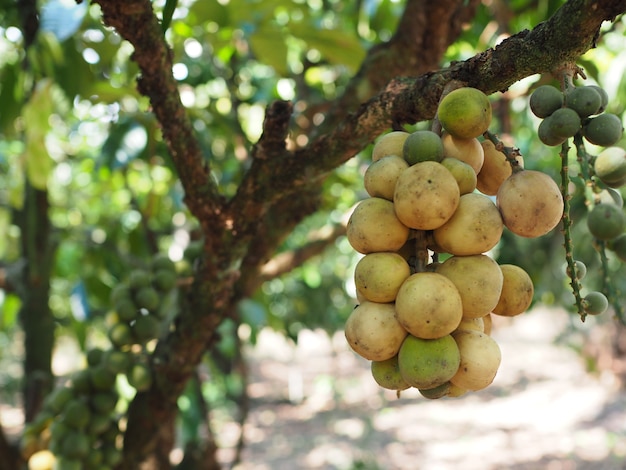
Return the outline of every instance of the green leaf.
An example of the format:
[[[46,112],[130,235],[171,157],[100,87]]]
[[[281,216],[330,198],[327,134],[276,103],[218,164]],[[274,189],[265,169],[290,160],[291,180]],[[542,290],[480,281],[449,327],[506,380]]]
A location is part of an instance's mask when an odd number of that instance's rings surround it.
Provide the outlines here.
[[[309,47],[317,49],[325,59],[334,64],[343,65],[356,72],[365,56],[365,50],[359,40],[354,34],[337,30],[322,30],[300,24],[290,24],[289,29],[292,35],[297,38],[304,41]]]
[[[273,29],[266,26],[256,30],[249,37],[249,42],[252,50],[256,58],[259,62],[264,63],[273,67],[277,73],[284,76],[288,74],[286,37],[283,30],[277,29]]]

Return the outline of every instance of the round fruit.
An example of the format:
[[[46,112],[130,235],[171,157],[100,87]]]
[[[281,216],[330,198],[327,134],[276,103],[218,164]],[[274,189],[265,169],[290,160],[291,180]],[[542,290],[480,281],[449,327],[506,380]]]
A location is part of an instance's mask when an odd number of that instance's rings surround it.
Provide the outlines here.
[[[419,389],[431,389],[441,385],[450,380],[458,370],[460,359],[459,350],[455,341],[450,334],[436,339],[424,339],[408,335],[403,342],[398,355],[398,362],[401,375],[408,384]]]
[[[478,139],[474,138],[466,139],[455,137],[448,133],[444,132],[441,139],[443,144],[444,152],[445,157],[458,159],[471,166],[476,174],[481,170],[484,160],[484,151]]]
[[[538,127],[538,136],[542,143],[548,146],[554,146],[561,145],[566,139],[566,137],[560,136],[555,134],[552,127],[552,123],[551,116],[549,116],[540,123]]]
[[[53,469],[56,470],[83,470],[83,463],[81,459],[75,459],[63,456],[59,456],[56,460]]]
[[[457,328],[463,315],[463,308],[460,294],[452,281],[440,274],[429,272],[420,272],[412,275],[402,284],[396,298],[395,308],[398,321],[407,331],[418,338],[429,339],[440,338],[449,334]]]
[[[477,331],[469,330],[460,330],[452,334],[460,353],[460,364],[456,373],[450,380],[454,384],[463,389],[475,391],[483,389],[492,383],[496,375],[501,362],[501,352],[497,343],[488,335]]]
[[[477,176],[477,181],[476,188],[485,195],[491,196],[495,196],[500,186],[512,173],[511,163],[507,159],[504,153],[496,149],[495,145],[491,140],[486,140],[481,142],[484,154],[484,162],[482,167]],[[523,168],[523,157],[520,155],[515,158],[519,167]]]
[[[494,308],[492,313],[504,316],[510,317],[518,315],[526,311],[530,305],[532,301],[534,293],[534,287],[531,279],[527,272],[520,267],[512,264],[503,264],[499,266],[503,275],[503,281],[501,294],[497,304]]]
[[[596,85],[587,85],[592,89],[596,90],[601,97],[601,105],[597,112],[599,115],[599,113],[603,113],[606,109],[608,105],[609,98],[607,92],[602,88]]]
[[[549,118],[550,131],[554,136],[567,138],[574,136],[581,128],[581,120],[578,114],[573,110],[569,108],[560,108],[553,113]]]
[[[612,204],[616,205],[622,209],[624,201],[620,192],[612,188],[605,188],[597,195],[597,199],[598,203]]]
[[[535,89],[532,93],[529,100],[529,106],[534,115],[540,118],[545,118],[549,116],[554,112],[563,106],[564,98],[563,93],[555,87],[550,85],[542,85]]]
[[[455,331],[460,330],[467,329],[479,331],[484,333],[485,328],[484,321],[484,317],[472,318],[468,318],[464,317],[459,325]]]
[[[460,190],[454,177],[442,164],[435,162],[422,162],[409,167],[399,175],[395,189],[393,205],[398,218],[406,226],[420,230],[431,230],[440,226],[450,218],[456,209],[459,202]]]
[[[374,361],[382,361],[390,358],[397,354],[401,344],[407,333],[396,318],[394,305],[390,303],[386,304],[367,302],[363,302],[352,311],[345,325],[345,336],[348,343],[355,352],[366,359]]]
[[[403,157],[395,155],[389,155],[378,160],[372,163],[367,169],[364,176],[364,186],[368,194],[372,197],[378,197],[389,200],[392,200],[397,179],[402,171],[404,171],[409,165]]]
[[[112,343],[115,347],[120,348],[133,344],[132,333],[131,329],[129,325],[125,323],[116,323],[110,328],[108,333],[110,339]]]
[[[156,310],[160,303],[160,297],[158,293],[155,288],[149,286],[140,288],[136,293],[135,298],[136,307],[145,309],[151,311]]]
[[[610,245],[610,249],[615,252],[615,253],[622,262],[626,262],[626,234],[623,234],[618,236],[618,237],[611,241]]]
[[[73,459],[81,459],[87,456],[91,448],[91,443],[88,436],[78,431],[72,431],[63,438],[61,446],[61,452],[63,456]]]
[[[403,153],[402,151],[404,142],[410,134],[408,132],[400,131],[392,131],[380,137],[374,145],[372,152],[372,161],[374,162],[388,155],[394,155],[402,157]]]
[[[372,252],[387,251],[398,251],[408,239],[409,228],[401,222],[396,215],[393,202],[380,198],[369,198],[362,201],[356,206],[348,222],[346,235],[349,242],[356,251],[365,254]]]
[[[168,292],[173,289],[176,285],[178,276],[175,270],[165,269],[159,269],[154,272],[153,280],[153,284],[155,288],[162,292]]]
[[[114,387],[116,379],[116,374],[111,372],[104,367],[104,365],[100,365],[90,370],[90,378],[91,384],[94,390],[105,391],[109,391]]]
[[[127,375],[127,380],[130,385],[138,391],[146,391],[151,387],[152,383],[152,376],[150,368],[146,364],[138,363],[133,365]]]
[[[579,260],[575,260],[574,263],[574,270],[576,277],[576,279],[581,280],[585,277],[587,272],[587,268],[585,264],[581,261]],[[566,274],[571,277],[571,270],[569,266],[567,266],[566,270]]]
[[[383,361],[371,361],[371,374],[378,385],[386,389],[393,390],[405,390],[411,386],[403,379],[399,369],[398,356],[394,355],[393,357]]]
[[[453,256],[449,258],[438,267],[436,272],[445,276],[453,282],[461,297],[464,319],[480,318],[490,313],[497,304],[500,297],[503,283],[503,274],[498,264],[490,257],[481,254],[466,256]]]
[[[533,170],[523,170],[515,173],[503,183],[497,193],[496,202],[502,216],[505,226],[512,232],[520,236],[532,238],[544,235],[556,227],[562,217],[564,204],[560,189],[549,176],[541,172]]]
[[[110,297],[111,302],[114,306],[118,302],[124,299],[130,300],[132,296],[131,289],[126,283],[122,283],[117,285],[111,290]]]
[[[488,97],[481,91],[477,89],[468,87],[464,87],[453,90],[440,100],[437,113],[439,120],[444,130],[456,137],[468,139],[478,137],[488,130],[492,116],[492,109]]]
[[[626,150],[619,147],[608,147],[601,152],[596,158],[593,164],[596,176],[606,183],[616,183],[626,178]]]
[[[61,419],[64,424],[75,429],[83,429],[88,424],[91,414],[91,412],[87,404],[81,400],[75,400],[68,403],[64,408],[61,414]]]
[[[584,118],[598,113],[602,105],[602,98],[599,92],[591,86],[580,86],[572,89],[565,94],[565,105],[569,108],[577,112],[580,117]]]
[[[427,130],[417,130],[409,135],[404,142],[402,157],[411,165],[425,161],[434,161],[438,162],[442,160],[444,150],[441,138],[434,132]]]
[[[125,372],[128,368],[131,362],[131,354],[128,352],[112,349],[114,350],[107,351],[103,359],[103,366],[110,372],[116,374]]]
[[[594,291],[587,294],[583,299],[583,305],[585,313],[592,315],[598,315],[604,313],[608,308],[608,300],[605,295],[600,292]]]
[[[160,319],[152,315],[140,315],[137,319],[131,326],[131,330],[136,340],[140,343],[146,342],[156,338],[160,335],[162,323]]]
[[[447,396],[452,385],[451,382],[447,381],[440,385],[433,388],[427,389],[421,388],[423,389],[418,389],[419,393],[423,396],[428,399],[438,399]]]
[[[129,285],[131,289],[136,290],[141,288],[150,286],[151,280],[151,274],[147,270],[141,269],[135,269],[130,272],[129,277]]]
[[[466,163],[456,158],[444,158],[440,163],[450,172],[457,182],[459,189],[460,195],[471,193],[476,189],[477,183],[477,176],[473,168]]]
[[[115,311],[121,321],[129,322],[135,319],[139,313],[138,308],[134,301],[129,298],[127,299],[122,299],[114,304]],[[146,287],[141,289],[152,289],[148,287]]]
[[[355,282],[357,290],[368,300],[374,302],[383,303],[394,302],[398,291],[405,279],[409,277],[411,273],[409,265],[405,259],[399,254],[390,252],[378,252],[365,255],[357,264],[355,270]]]
[[[590,233],[596,238],[603,240],[610,240],[615,238],[621,234],[626,227],[626,217],[622,209],[613,204],[596,204],[589,213],[587,219],[587,226]]]
[[[116,392],[99,392],[90,397],[90,403],[94,410],[99,413],[106,414],[112,413],[117,404],[118,400],[118,396]]]
[[[170,259],[168,255],[163,253],[158,253],[152,260],[151,265],[151,269],[155,272],[162,270],[166,270],[172,272],[176,272],[176,266],[174,262]]]
[[[622,121],[619,117],[613,114],[605,113],[592,118],[587,121],[582,129],[583,135],[590,143],[601,146],[608,147],[616,144],[621,138],[623,131]]]
[[[450,219],[440,227],[435,229],[433,234],[436,245],[444,252],[459,256],[479,254],[489,251],[497,244],[501,237],[503,229],[502,218],[497,208],[490,198],[478,193],[470,193],[460,197],[459,205]]]

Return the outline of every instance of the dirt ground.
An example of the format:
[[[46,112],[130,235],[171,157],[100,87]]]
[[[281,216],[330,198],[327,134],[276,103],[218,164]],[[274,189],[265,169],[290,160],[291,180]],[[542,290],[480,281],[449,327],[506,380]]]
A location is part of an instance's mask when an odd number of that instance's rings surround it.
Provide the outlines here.
[[[501,346],[503,360],[495,382],[485,390],[454,399],[428,400],[409,390],[399,400],[393,392],[381,390],[369,375],[369,364],[355,355],[347,346],[341,333],[331,338],[321,332],[303,332],[296,348],[270,331],[263,332],[250,367],[250,393],[252,406],[248,422],[244,429],[246,444],[242,462],[235,470],[330,469],[457,470],[611,470],[626,469],[626,394],[611,373],[587,374],[580,354],[565,345],[555,345],[555,340],[569,321],[565,312],[538,309],[511,320],[506,318],[496,323],[493,336]],[[233,424],[220,429],[221,457],[226,465],[233,454],[232,447],[239,433],[238,427]],[[584,333],[594,327],[594,318],[576,326]]]

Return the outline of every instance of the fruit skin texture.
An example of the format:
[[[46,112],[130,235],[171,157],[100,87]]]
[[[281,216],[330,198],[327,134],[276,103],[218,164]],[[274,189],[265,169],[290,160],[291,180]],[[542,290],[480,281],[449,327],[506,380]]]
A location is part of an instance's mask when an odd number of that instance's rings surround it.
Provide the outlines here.
[[[598,113],[602,106],[602,97],[598,91],[592,87],[586,86],[580,86],[572,89],[565,94],[565,105],[578,113],[581,118],[584,118],[594,114]]]
[[[397,180],[402,171],[410,166],[402,157],[394,155],[389,155],[378,160],[370,165],[367,169],[364,176],[364,186],[368,194],[372,197],[378,197],[392,201]]]
[[[515,173],[502,184],[496,196],[496,203],[504,221],[504,225],[512,232],[523,237],[532,238],[544,235],[556,227],[562,217],[564,204],[560,190],[556,183],[547,175],[541,172],[533,170],[523,170]]]
[[[461,297],[453,282],[441,274],[429,272],[418,272],[407,278],[398,291],[395,304],[396,316],[400,324],[411,334],[419,338],[428,339],[440,338],[449,334],[457,328],[462,318],[463,310]]]
[[[574,110],[567,108],[560,108],[553,113],[549,118],[550,128],[551,133],[558,137],[565,138],[574,136],[581,128],[581,121],[579,116]]]
[[[586,295],[583,299],[583,306],[585,310],[585,313],[592,315],[599,315],[605,312],[608,308],[608,300],[605,295],[600,292],[592,291]]]
[[[409,135],[409,132],[399,131],[392,131],[380,137],[374,145],[372,152],[372,161],[374,162],[388,155],[394,155],[402,157],[402,150],[404,142]]]
[[[438,118],[444,130],[455,137],[469,139],[477,137],[483,134],[488,128],[490,124],[492,116],[492,109],[488,97],[481,91],[477,89],[469,87],[464,87],[453,90],[440,100],[438,111]]]
[[[626,226],[626,217],[621,208],[613,204],[596,204],[587,216],[587,226],[591,234],[596,238],[603,240],[611,240],[622,234]]]
[[[501,216],[496,206],[488,197],[478,193],[470,193],[460,197],[458,208],[449,220],[440,227],[434,230],[433,236],[439,250],[458,256],[464,256],[484,253],[494,247],[500,239],[503,231],[503,224]]]
[[[589,119],[584,125],[582,131],[583,135],[590,143],[601,146],[608,147],[616,144],[621,138],[623,131],[622,121],[619,117],[613,114],[605,113]]]
[[[562,92],[554,86],[548,85],[542,85],[535,89],[529,98],[529,106],[534,115],[540,118],[545,118],[549,116],[558,109],[562,107],[564,100],[564,96]]]
[[[373,302],[384,303],[393,302],[401,285],[411,274],[409,265],[405,259],[399,254],[391,252],[378,252],[368,254],[357,263],[355,270],[355,282],[357,290],[362,294],[365,299]]]
[[[617,183],[626,178],[626,150],[619,147],[608,147],[598,154],[593,165],[596,176],[606,183]]]
[[[505,155],[501,151],[497,150],[495,144],[489,140],[483,140],[481,144],[484,154],[484,162],[480,172],[478,174],[476,188],[485,195],[491,196],[495,196],[500,186],[512,173],[512,168]],[[522,169],[524,164],[523,156],[519,155],[516,160]]]
[[[403,391],[411,386],[403,379],[399,369],[398,356],[396,355],[391,358],[383,361],[371,361],[371,374],[378,385],[386,389]]]
[[[626,262],[626,234],[622,234],[616,238],[611,242],[609,247],[618,257],[622,262]]]
[[[404,142],[402,157],[411,165],[425,161],[433,161],[440,162],[443,158],[444,149],[440,136],[434,132],[427,130],[418,130],[409,135]]]
[[[483,333],[472,330],[460,330],[453,333],[452,336],[456,342],[459,349],[461,358],[459,367],[455,375],[449,380],[455,385],[463,389],[475,391],[484,389],[493,382],[501,362],[501,352],[497,343],[489,336]]]
[[[391,201],[380,198],[369,198],[362,201],[357,205],[348,221],[346,235],[349,242],[356,251],[365,254],[372,252],[387,251],[396,251],[402,247],[408,238],[409,228],[402,223],[395,214],[394,205]]]
[[[526,311],[530,305],[532,301],[534,293],[534,287],[531,278],[521,267],[511,264],[499,265],[503,275],[503,282],[501,294],[497,304],[494,308],[492,313],[503,316],[512,317],[520,314]]]
[[[490,313],[497,304],[501,294],[503,282],[503,274],[498,264],[491,258],[483,254],[467,256],[452,256],[438,266],[436,272],[445,276],[453,282],[460,294],[463,308],[463,319],[469,319],[480,318]]]
[[[435,339],[423,339],[408,335],[405,339],[398,354],[398,362],[401,375],[408,384],[419,389],[431,389],[445,383],[457,372],[460,361],[459,349],[451,335]]]
[[[477,138],[466,139],[455,137],[444,131],[441,138],[444,150],[444,157],[457,159],[471,166],[476,174],[481,170],[484,162],[484,150]]]
[[[397,181],[394,194],[393,205],[398,219],[406,226],[420,230],[431,230],[440,226],[450,218],[456,209],[459,202],[460,190],[455,178],[444,166],[437,162],[425,161],[411,166],[401,173]]]
[[[460,195],[471,193],[476,189],[477,181],[477,176],[473,168],[466,163],[458,159],[450,157],[446,157],[440,162],[454,177],[459,187]]]
[[[366,359],[374,361],[381,361],[389,359],[397,354],[407,333],[396,318],[394,305],[390,303],[386,304],[375,303],[366,301],[357,306],[351,313],[345,325],[345,336],[348,343],[355,352]]]

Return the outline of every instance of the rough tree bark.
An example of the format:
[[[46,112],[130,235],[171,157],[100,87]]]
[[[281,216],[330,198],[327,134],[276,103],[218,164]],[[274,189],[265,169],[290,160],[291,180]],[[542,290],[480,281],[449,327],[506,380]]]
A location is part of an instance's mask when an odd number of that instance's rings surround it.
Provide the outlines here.
[[[213,338],[215,329],[242,296],[256,286],[249,280],[257,275],[262,265],[271,257],[278,242],[299,222],[318,208],[316,187],[329,172],[351,158],[393,124],[413,123],[432,118],[444,86],[452,80],[458,80],[490,94],[504,90],[517,81],[532,74],[548,72],[565,63],[574,61],[595,44],[602,21],[613,19],[626,9],[626,0],[570,0],[554,16],[531,31],[521,32],[489,50],[439,71],[420,69],[420,63],[408,61],[404,46],[415,39],[410,27],[401,25],[395,40],[372,50],[357,79],[369,81],[371,88],[361,95],[363,87],[349,87],[339,107],[330,107],[321,133],[312,132],[307,146],[293,150],[287,149],[284,143],[288,131],[287,124],[292,111],[290,103],[278,102],[269,106],[262,137],[253,153],[254,159],[235,196],[227,201],[218,192],[209,175],[210,169],[201,155],[171,73],[172,58],[149,0],[93,0],[101,6],[105,23],[113,27],[135,47],[133,58],[140,66],[139,90],[150,98],[153,111],[161,123],[163,134],[185,190],[187,206],[201,224],[205,239],[204,254],[196,270],[194,282],[185,299],[187,308],[182,311],[167,336],[160,340],[153,358],[154,384],[149,391],[138,394],[130,406],[122,469],[134,469],[154,451],[159,427],[172,424],[177,412],[176,400]],[[443,50],[458,29],[451,26],[447,33],[422,36],[422,47]],[[392,69],[400,78],[377,79],[375,65],[385,60],[400,60]],[[446,18],[463,18],[462,1],[439,1],[459,13]],[[415,1],[407,3],[407,10],[432,7],[432,2]],[[421,28],[433,27],[432,23],[422,23]],[[408,14],[402,20],[412,25]]]

